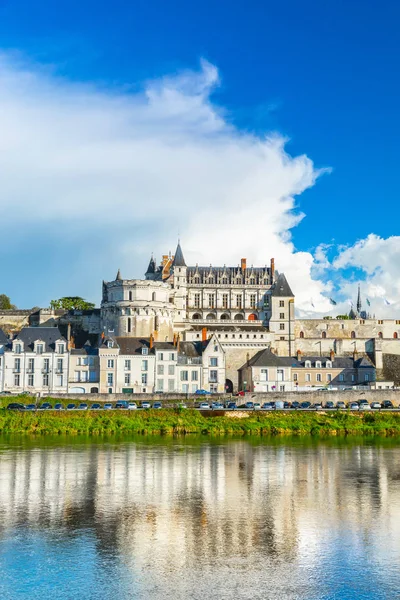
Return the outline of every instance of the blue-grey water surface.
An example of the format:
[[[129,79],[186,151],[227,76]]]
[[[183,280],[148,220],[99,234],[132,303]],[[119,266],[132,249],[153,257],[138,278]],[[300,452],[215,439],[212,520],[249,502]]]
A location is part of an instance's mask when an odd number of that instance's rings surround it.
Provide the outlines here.
[[[386,442],[356,442],[246,441],[152,440],[85,442],[32,442],[0,439],[0,599],[5,600],[62,598],[70,600],[192,599],[386,599],[400,598],[400,446]]]

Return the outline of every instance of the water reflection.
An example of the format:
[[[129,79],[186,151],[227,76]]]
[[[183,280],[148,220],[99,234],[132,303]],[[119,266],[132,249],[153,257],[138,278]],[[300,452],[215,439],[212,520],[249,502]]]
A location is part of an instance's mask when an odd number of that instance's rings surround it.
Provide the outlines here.
[[[327,445],[309,446],[234,441],[220,444],[179,442],[151,445],[139,443],[68,445],[53,447],[18,447],[4,445],[0,452],[0,557],[5,577],[0,582],[1,598],[42,598],[56,589],[58,598],[363,598],[395,598],[400,585],[398,570],[400,555],[400,448],[375,445]]]

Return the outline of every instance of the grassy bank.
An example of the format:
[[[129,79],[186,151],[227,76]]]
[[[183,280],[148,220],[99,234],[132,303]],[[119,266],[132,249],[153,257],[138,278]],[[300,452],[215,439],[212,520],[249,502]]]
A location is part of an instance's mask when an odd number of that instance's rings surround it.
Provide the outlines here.
[[[205,417],[195,410],[167,410],[129,411],[93,411],[24,413],[0,410],[0,433],[9,434],[49,435],[60,434],[78,435],[125,434],[151,434],[160,435],[193,434],[226,435],[308,435],[316,436],[349,435],[372,435],[395,436],[400,435],[400,413],[349,413],[345,412],[331,413],[285,413],[281,412],[261,413],[257,412],[244,419],[213,416]]]

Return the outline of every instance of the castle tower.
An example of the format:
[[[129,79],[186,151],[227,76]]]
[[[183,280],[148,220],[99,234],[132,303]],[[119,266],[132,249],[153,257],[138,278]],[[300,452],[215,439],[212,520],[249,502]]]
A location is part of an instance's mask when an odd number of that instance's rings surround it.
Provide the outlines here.
[[[275,333],[275,338],[277,342],[277,346],[281,349],[283,354],[291,356],[294,351],[295,329],[295,320],[294,295],[288,283],[284,274],[280,273],[278,276],[271,292],[271,316],[269,322],[269,331]]]
[[[179,239],[171,269],[173,277],[174,301],[177,311],[177,321],[179,321],[183,318],[186,318],[187,298],[187,267],[180,244]]]

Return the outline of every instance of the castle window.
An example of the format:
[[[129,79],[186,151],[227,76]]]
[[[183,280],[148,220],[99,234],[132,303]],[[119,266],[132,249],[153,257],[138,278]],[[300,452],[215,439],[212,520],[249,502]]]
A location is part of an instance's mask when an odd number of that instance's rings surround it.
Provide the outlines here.
[[[382,332],[379,332],[378,334],[378,338],[383,338],[383,336]]]
[[[326,337],[326,331],[323,331],[322,334],[322,338],[325,339]]]
[[[107,347],[110,348],[114,347],[113,346],[113,343],[110,339],[107,343]]]
[[[394,332],[393,337],[394,339],[398,339],[398,333],[396,332]]]
[[[352,331],[351,334],[351,338],[354,339],[356,338],[356,334],[355,331]]]
[[[280,313],[280,319],[284,319],[285,317],[285,313]]]
[[[251,294],[250,297],[250,307],[254,309],[256,306],[256,296],[255,294]]]
[[[251,278],[249,282],[251,284],[249,285],[254,285],[255,283],[255,279],[253,278]]]
[[[280,323],[280,330],[284,330],[285,328],[285,324],[284,323]]]
[[[228,309],[228,294],[223,294],[222,297],[222,307],[226,309],[227,307]]]
[[[300,333],[300,337],[301,339],[304,338],[304,333],[302,330]]]
[[[200,282],[200,279],[197,275],[194,279],[194,283],[197,284],[201,283]]]
[[[129,301],[132,301],[133,297],[132,295],[132,291],[129,291]]]
[[[222,284],[225,285],[229,284],[228,283],[228,282],[227,278],[223,278],[222,280]]]
[[[152,295],[152,301],[156,301],[156,292],[153,292]]]
[[[194,304],[195,308],[199,308],[200,306],[200,295],[201,294],[198,293],[194,294]]]
[[[285,304],[283,300],[280,300],[279,303],[279,307],[284,307]]]
[[[132,318],[128,317],[127,322],[127,332],[130,333],[131,333],[131,319]]]
[[[215,295],[213,294],[208,294],[208,307],[210,308],[214,308],[215,302]]]

